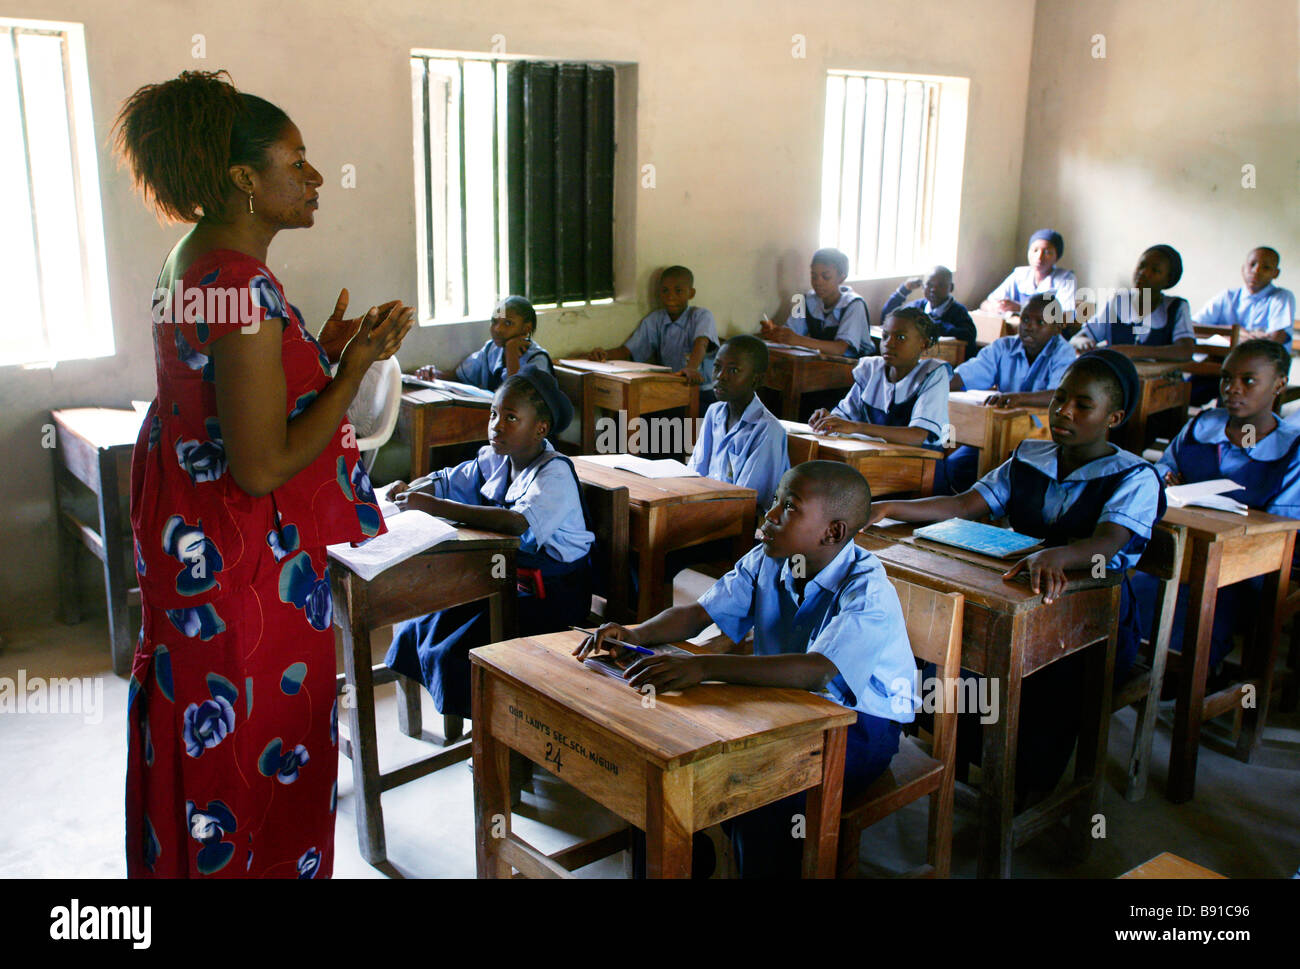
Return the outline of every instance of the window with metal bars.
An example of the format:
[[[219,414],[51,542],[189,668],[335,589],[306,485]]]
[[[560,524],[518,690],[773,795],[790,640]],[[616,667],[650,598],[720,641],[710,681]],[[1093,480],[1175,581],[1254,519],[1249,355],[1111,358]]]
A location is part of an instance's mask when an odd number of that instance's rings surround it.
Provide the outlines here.
[[[837,247],[848,254],[852,278],[886,277],[916,273],[949,254],[937,251],[935,225],[936,184],[941,173],[938,157],[942,81],[936,78],[835,71],[828,72],[824,141],[820,245]]]
[[[518,292],[539,306],[592,302],[614,296],[613,257],[614,121],[615,71],[610,65],[416,54],[411,59],[416,168],[417,238],[421,320],[487,319],[501,295]]]
[[[4,293],[7,324],[0,328],[0,365],[45,363],[113,354],[113,346],[98,173],[82,25],[0,19],[0,227],[0,292]]]

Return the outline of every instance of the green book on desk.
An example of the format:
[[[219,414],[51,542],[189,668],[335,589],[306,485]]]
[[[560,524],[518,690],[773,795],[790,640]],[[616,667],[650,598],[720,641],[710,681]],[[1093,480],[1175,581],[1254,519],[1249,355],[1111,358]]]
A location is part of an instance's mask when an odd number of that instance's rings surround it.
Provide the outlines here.
[[[989,524],[955,518],[914,529],[913,537],[951,546],[995,558],[1006,559],[1020,555],[1042,545],[1042,540]]]

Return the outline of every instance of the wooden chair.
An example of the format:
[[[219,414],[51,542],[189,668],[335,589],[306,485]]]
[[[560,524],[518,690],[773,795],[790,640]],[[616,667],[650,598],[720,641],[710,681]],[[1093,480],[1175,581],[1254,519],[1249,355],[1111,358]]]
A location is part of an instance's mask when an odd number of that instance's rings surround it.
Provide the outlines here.
[[[1171,531],[1157,527],[1136,568],[1161,580],[1157,603],[1154,638],[1147,642],[1124,683],[1114,690],[1112,710],[1118,711],[1130,705],[1137,706],[1137,721],[1127,768],[1127,780],[1124,792],[1126,800],[1134,802],[1144,799],[1148,779],[1153,736],[1157,718],[1157,708],[1166,666],[1185,548],[1186,535],[1182,530]]]
[[[904,735],[888,770],[861,795],[843,804],[839,836],[837,875],[843,879],[857,875],[861,831],[922,796],[930,797],[927,863],[907,873],[908,877],[921,876],[946,878],[950,875],[955,772],[955,747],[964,597],[959,593],[943,593],[891,577],[900,600],[913,653],[920,660],[934,664],[943,687],[941,709],[935,711],[931,750],[928,755],[916,740]]]

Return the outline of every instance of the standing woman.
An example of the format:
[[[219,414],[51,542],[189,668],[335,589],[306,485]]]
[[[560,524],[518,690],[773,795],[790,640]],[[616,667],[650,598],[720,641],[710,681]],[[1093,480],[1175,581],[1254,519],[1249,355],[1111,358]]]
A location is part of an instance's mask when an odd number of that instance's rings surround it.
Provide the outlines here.
[[[260,98],[239,92],[218,73],[185,72],[173,80],[140,88],[123,106],[116,122],[117,149],[160,218],[195,224],[163,263],[152,305],[157,390],[133,453],[131,515],[142,602],[142,628],[129,685],[126,841],[129,876],[316,877],[332,873],[337,771],[337,712],[326,544],[363,540],[386,530],[345,414],[369,365],[395,353],[412,322],[414,312],[396,301],[345,321],[346,290],[316,341],[267,265],[267,249],[277,231],[313,225],[322,177],[307,161],[301,134],[282,110]]]

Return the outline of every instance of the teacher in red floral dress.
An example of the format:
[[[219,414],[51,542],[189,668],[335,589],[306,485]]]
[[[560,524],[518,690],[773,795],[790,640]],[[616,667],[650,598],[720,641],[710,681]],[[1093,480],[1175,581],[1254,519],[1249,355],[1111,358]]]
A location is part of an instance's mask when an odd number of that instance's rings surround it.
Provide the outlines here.
[[[396,352],[413,321],[413,311],[395,301],[345,321],[346,289],[317,341],[267,265],[268,247],[279,230],[313,226],[322,178],[307,160],[302,135],[282,110],[262,99],[239,92],[220,73],[186,72],[172,81],[143,87],[124,104],[117,120],[117,147],[148,202],[166,219],[195,224],[164,262],[151,304],[157,391],[134,449],[130,511],[142,602],[142,626],[130,680],[126,829],[127,872],[134,877],[325,877],[332,873],[337,767],[335,664],[326,545],[382,534],[384,525],[345,414],[368,367]]]

